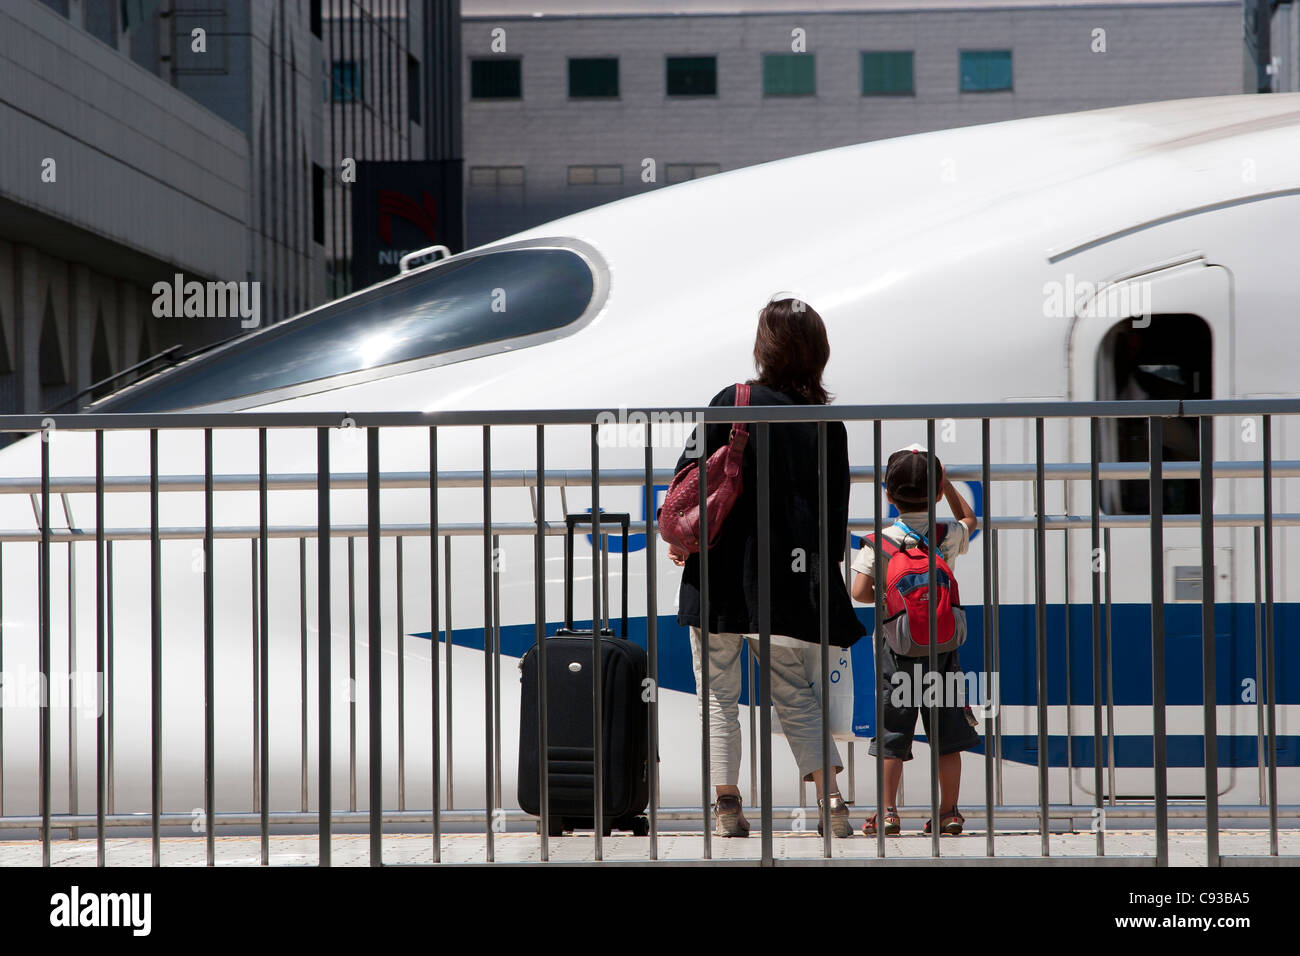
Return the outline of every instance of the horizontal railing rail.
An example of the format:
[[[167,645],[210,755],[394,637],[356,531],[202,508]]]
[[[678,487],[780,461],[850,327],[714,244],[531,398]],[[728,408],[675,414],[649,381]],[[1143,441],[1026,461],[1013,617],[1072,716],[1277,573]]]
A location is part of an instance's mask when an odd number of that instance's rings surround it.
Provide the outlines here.
[[[111,673],[113,634],[112,541],[149,541],[149,813],[119,813],[112,808],[112,688],[97,730],[96,814],[77,811],[77,739],[69,721],[69,805],[66,813],[53,810],[50,705],[39,711],[39,814],[0,812],[0,831],[40,830],[43,863],[51,863],[51,830],[95,827],[101,864],[107,827],[151,827],[153,862],[159,864],[162,826],[192,825],[195,814],[164,808],[162,730],[163,606],[161,541],[203,540],[204,820],[210,865],[216,826],[257,825],[266,864],[270,827],[315,824],[321,865],[329,865],[331,827],[368,820],[372,865],[383,863],[383,824],[431,824],[435,863],[442,859],[442,826],[481,825],[487,860],[494,861],[499,822],[534,818],[502,805],[501,574],[495,563],[501,536],[528,536],[535,541],[533,577],[539,682],[537,715],[542,860],[549,859],[545,575],[545,538],[566,533],[566,523],[547,517],[547,488],[589,488],[592,512],[602,513],[601,488],[636,487],[649,497],[673,475],[656,464],[651,435],[623,441],[644,455],[644,468],[601,468],[602,427],[753,423],[759,515],[771,513],[771,425],[796,422],[816,425],[820,543],[808,560],[820,562],[821,687],[829,686],[829,584],[845,545],[831,536],[827,507],[829,423],[865,422],[873,426],[871,464],[855,463],[849,480],[872,486],[873,515],[849,519],[849,530],[882,532],[882,423],[923,422],[931,453],[938,422],[978,420],[982,439],[981,461],[946,468],[954,481],[1032,483],[1033,501],[1044,502],[1047,482],[1088,482],[1087,513],[999,514],[985,502],[982,526],[983,602],[967,600],[970,613],[983,613],[984,672],[995,674],[1001,663],[999,531],[1032,533],[1033,648],[1037,805],[1001,801],[1004,755],[1000,717],[985,731],[983,815],[987,860],[996,860],[997,820],[1037,819],[1041,862],[1051,858],[1048,821],[1093,815],[1154,822],[1156,864],[1169,864],[1170,820],[1204,821],[1206,858],[1212,866],[1228,861],[1218,845],[1222,820],[1268,821],[1269,859],[1298,860],[1279,853],[1279,820],[1300,818],[1300,806],[1281,801],[1278,783],[1278,653],[1275,620],[1275,528],[1300,526],[1300,514],[1274,511],[1274,479],[1300,477],[1300,460],[1273,461],[1272,416],[1300,414],[1300,399],[1249,400],[931,404],[374,412],[270,412],[0,416],[0,432],[94,433],[94,475],[53,474],[49,441],[41,441],[39,474],[0,477],[0,493],[31,496],[34,526],[0,530],[0,543],[38,543],[40,676],[53,674],[52,546],[94,542],[96,671]],[[1153,798],[1116,802],[1112,674],[1110,575],[1091,575],[1093,761],[1077,766],[1068,724],[1067,773],[1091,769],[1091,805],[1049,800],[1047,532],[1090,533],[1093,554],[1111,555],[1110,530],[1145,529],[1149,536],[1151,720]],[[1203,799],[1184,801],[1169,793],[1163,533],[1168,528],[1200,529],[1201,581],[1214,574],[1215,527],[1254,529],[1260,805],[1220,804],[1214,587],[1202,593]],[[450,634],[453,537],[482,539],[484,808],[451,807],[451,640],[432,643],[446,648],[446,699],[439,651],[431,654],[432,808],[406,808],[403,541],[429,538],[429,635]],[[215,617],[213,540],[252,541],[254,812],[216,809],[213,717]],[[301,623],[301,811],[269,809],[269,540],[298,538]],[[338,758],[327,687],[333,687],[333,538],[347,538],[349,680],[356,680],[357,594],[369,598],[360,629],[368,640],[369,809],[357,810],[356,703],[349,710],[349,809],[338,808],[329,765]],[[776,805],[771,783],[771,528],[760,520],[757,549],[760,606],[750,709],[753,785],[761,815],[758,862],[773,863],[776,815],[798,809]],[[386,799],[383,767],[386,679],[380,650],[393,625],[381,612],[386,585],[379,544],[396,537],[397,805]],[[709,719],[700,719],[700,806],[659,806],[657,761],[650,759],[649,859],[658,859],[661,821],[700,820],[703,860],[712,859]],[[318,810],[308,812],[307,539],[316,540],[316,746]],[[593,733],[592,859],[604,859],[604,760],[601,668],[595,666],[591,713]],[[273,475],[268,468],[268,432],[281,429],[315,430],[316,471]],[[1115,418],[1146,419],[1148,462],[1101,462],[1100,423]],[[1213,418],[1259,417],[1262,429],[1255,460],[1214,461]],[[396,429],[427,431],[429,470],[380,472],[380,437]],[[105,475],[105,435],[115,431],[147,431],[149,472],[141,475]],[[159,435],[172,430],[203,431],[203,474],[161,474]],[[469,427],[482,432],[482,468],[444,471],[438,467],[440,429]],[[259,470],[216,474],[213,433],[257,431]],[[548,427],[587,427],[590,468],[545,469]],[[536,468],[493,469],[492,428],[533,428]],[[1089,461],[1047,462],[1044,423],[1058,418],[1086,425]],[[1033,461],[995,464],[990,449],[993,422],[1020,422],[1034,431]],[[609,619],[607,532],[591,551],[592,654],[600,654],[600,623]],[[1101,481],[1145,482],[1151,514],[1103,514]],[[1164,462],[1163,430],[1170,419],[1193,420],[1199,429],[1200,460]],[[1214,480],[1258,483],[1263,510],[1214,514]],[[270,519],[271,492],[314,492],[317,521],[275,526]],[[382,490],[427,491],[429,521],[384,522]],[[148,525],[108,527],[104,498],[121,493],[149,495]],[[331,436],[353,428],[364,435],[366,471],[331,471]],[[643,564],[649,674],[658,680],[657,560]],[[203,494],[203,525],[163,524],[159,499],[178,492]],[[258,495],[258,523],[220,524],[213,498],[229,491]],[[446,521],[438,512],[441,490],[472,489],[482,494],[482,519]],[[493,492],[510,487],[531,489],[532,520],[493,520]],[[1199,513],[1164,515],[1164,481],[1198,480]],[[331,491],[365,491],[365,523],[332,521]],[[938,740],[930,740],[930,804],[904,813],[939,817]],[[68,547],[68,669],[75,667],[74,550]],[[821,695],[823,779],[832,780],[829,694]],[[63,528],[51,495],[95,495],[93,521],[63,501]],[[709,550],[699,553],[700,620],[710,619]],[[644,711],[650,753],[659,754],[659,704],[652,694]],[[659,554],[657,521],[650,513],[630,525],[645,536],[646,556]],[[696,689],[707,700],[712,684],[705,632]],[[1104,826],[1086,862],[1132,863],[1134,858],[1106,857]],[[821,809],[823,858],[834,861],[829,804]],[[355,539],[367,542],[362,581],[355,581]],[[876,755],[875,807],[884,806],[882,755]],[[937,827],[928,844],[932,858],[943,858]],[[937,665],[932,604],[929,666]],[[875,620],[883,618],[883,588],[876,588]],[[1066,721],[1074,709],[1067,670]],[[700,476],[700,505],[707,499],[707,476]],[[880,831],[875,856],[889,857]],[[932,472],[929,520],[935,522]],[[883,725],[879,692],[875,726]]]

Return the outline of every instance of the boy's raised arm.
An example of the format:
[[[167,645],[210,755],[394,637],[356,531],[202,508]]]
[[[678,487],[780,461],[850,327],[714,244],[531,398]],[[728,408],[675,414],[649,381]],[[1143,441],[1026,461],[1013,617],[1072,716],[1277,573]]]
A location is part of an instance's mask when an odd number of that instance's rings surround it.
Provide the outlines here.
[[[973,533],[977,530],[978,522],[972,507],[947,478],[945,474],[943,481],[943,494],[955,517],[966,526],[968,532]]]

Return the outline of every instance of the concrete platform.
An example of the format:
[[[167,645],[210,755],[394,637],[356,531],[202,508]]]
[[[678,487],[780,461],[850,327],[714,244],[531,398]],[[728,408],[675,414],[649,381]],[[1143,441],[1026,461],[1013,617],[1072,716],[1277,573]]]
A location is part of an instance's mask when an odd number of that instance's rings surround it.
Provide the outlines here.
[[[1152,865],[1155,851],[1155,834],[1149,830],[1113,830],[1106,834],[1106,856],[1118,862]],[[433,861],[431,835],[425,834],[386,834],[383,839],[385,864],[429,864]],[[314,836],[274,835],[270,839],[270,863],[277,866],[314,866],[318,861],[318,841]],[[442,838],[442,862],[460,864],[487,863],[486,842],[483,833],[450,833]],[[535,833],[515,832],[495,835],[495,861],[511,863],[541,862],[539,839]],[[662,861],[683,863],[701,860],[704,844],[699,832],[676,830],[659,834],[659,856]],[[106,841],[106,859],[109,866],[150,866],[152,848],[148,836],[112,837]],[[258,836],[217,836],[215,857],[219,866],[258,866],[260,861]],[[814,833],[778,832],[774,837],[774,856],[779,860],[819,860],[822,856],[822,840]],[[1170,864],[1178,866],[1203,866],[1207,863],[1204,830],[1170,831]],[[204,866],[205,839],[198,837],[163,837],[160,854],[163,866]],[[1220,843],[1223,856],[1268,856],[1268,831],[1256,829],[1221,830]],[[1054,833],[1049,837],[1052,860],[1086,862],[1095,854],[1095,835],[1085,832]],[[1040,855],[1041,843],[1037,831],[1000,831],[995,838],[996,856],[1028,862]],[[61,867],[95,866],[97,844],[83,832],[81,840],[55,839],[52,844],[52,864]],[[956,862],[975,863],[986,857],[985,833],[973,829],[962,836],[942,838],[941,855]],[[336,866],[366,866],[371,862],[367,834],[346,834],[332,837],[332,863]],[[550,855],[552,862],[592,862],[595,841],[590,833],[550,839]],[[612,862],[649,862],[649,839],[617,835],[603,840],[604,860]],[[931,841],[917,831],[886,840],[888,859],[930,861]],[[756,834],[747,839],[713,839],[713,858],[721,861],[758,862],[761,844]],[[0,841],[0,867],[41,865],[41,846],[37,840]],[[876,860],[876,839],[857,836],[833,843],[835,858]],[[1282,862],[1300,866],[1300,830],[1284,830],[1278,835]]]

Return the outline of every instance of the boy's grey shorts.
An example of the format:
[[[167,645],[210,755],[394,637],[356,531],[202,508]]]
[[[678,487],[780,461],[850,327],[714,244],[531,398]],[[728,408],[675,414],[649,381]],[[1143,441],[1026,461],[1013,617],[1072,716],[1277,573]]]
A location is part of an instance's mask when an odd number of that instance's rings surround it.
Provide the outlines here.
[[[915,706],[922,699],[924,674],[928,672],[928,658],[898,658],[888,646],[881,642],[877,649],[881,672],[876,692],[883,695],[883,718],[881,731],[871,744],[868,752],[874,756],[877,751],[877,739],[883,740],[885,756],[907,761],[912,759],[912,744],[919,712],[928,741],[932,739],[929,706]],[[981,739],[967,719],[964,705],[942,699],[938,711],[938,739],[940,756],[979,747]],[[960,670],[957,650],[938,656],[938,674]],[[909,678],[901,687],[895,683],[894,675],[900,671]],[[917,688],[914,696],[911,688]]]

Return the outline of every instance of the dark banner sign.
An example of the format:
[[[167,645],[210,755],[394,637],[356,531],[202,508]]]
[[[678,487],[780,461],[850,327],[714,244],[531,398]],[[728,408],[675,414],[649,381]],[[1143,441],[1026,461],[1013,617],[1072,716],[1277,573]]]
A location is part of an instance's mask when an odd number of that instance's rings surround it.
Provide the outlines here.
[[[462,160],[431,160],[427,161],[359,161],[356,168],[356,181],[352,187],[352,272],[354,289],[360,289],[397,274],[401,256],[419,249],[439,244],[448,246],[453,254],[464,249]]]

